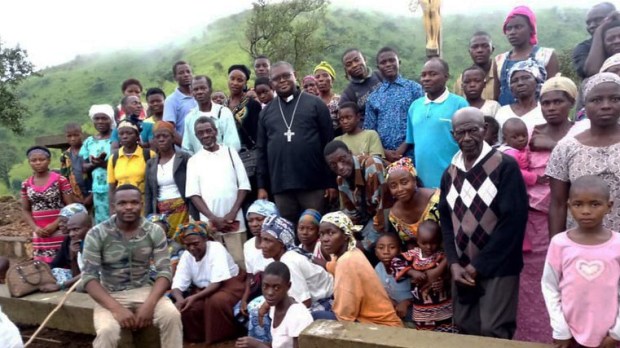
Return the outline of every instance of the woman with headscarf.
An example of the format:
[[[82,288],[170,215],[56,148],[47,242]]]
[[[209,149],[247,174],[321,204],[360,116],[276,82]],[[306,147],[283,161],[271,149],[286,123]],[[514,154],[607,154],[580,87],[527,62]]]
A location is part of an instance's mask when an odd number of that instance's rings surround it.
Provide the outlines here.
[[[92,184],[91,190],[93,197],[93,206],[95,221],[98,224],[109,218],[109,205],[107,175],[107,161],[110,157],[111,151],[111,137],[112,129],[116,127],[114,119],[114,109],[109,105],[92,105],[89,111],[89,116],[93,122],[97,134],[88,137],[84,142],[80,150],[79,155],[84,159],[83,170],[85,174],[90,176]]]
[[[327,270],[335,276],[334,291],[334,301],[332,309],[333,313],[326,311],[313,313],[314,319],[335,319],[342,321],[357,322],[399,327],[403,326],[402,322],[396,313],[386,291],[371,265],[365,257],[363,252],[356,248],[356,240],[353,234],[361,230],[361,226],[354,226],[349,217],[342,212],[338,211],[324,215],[320,225],[320,238],[322,247],[332,255],[332,260],[327,265]]]
[[[495,116],[500,128],[500,139],[501,137],[501,128],[506,120],[516,117],[519,118],[526,124],[529,134],[532,133],[534,126],[545,123],[538,100],[540,95],[540,89],[547,76],[545,69],[534,60],[528,59],[513,65],[507,76],[515,101],[500,108]]]
[[[417,245],[417,233],[419,225],[426,220],[431,220],[439,223],[439,215],[438,206],[440,193],[438,189],[431,189],[420,187],[418,182],[416,170],[411,159],[407,157],[404,157],[399,160],[389,165],[386,169],[386,182],[391,194],[395,201],[389,213],[389,220],[391,226],[399,236],[403,244]]]
[[[59,228],[59,212],[65,206],[73,203],[72,191],[71,186],[67,179],[59,174],[49,169],[51,154],[47,148],[42,146],[33,146],[25,152],[33,174],[21,184],[21,196],[23,217],[33,232],[32,246],[34,259],[50,264],[59,250],[64,239],[64,235]]]
[[[523,255],[524,261],[524,267],[520,275],[519,290],[519,301],[515,339],[535,342],[550,343],[551,329],[540,286],[549,240],[548,218],[551,195],[548,182],[538,182],[532,186],[528,186],[529,206],[528,220],[525,234],[526,244]],[[574,107],[577,94],[577,86],[568,78],[557,75],[547,80],[542,86],[540,101],[543,116],[546,123],[535,126],[530,142],[529,170],[538,176],[544,176],[551,153],[561,139],[574,136],[583,129],[571,122],[569,118],[570,111]]]
[[[184,245],[187,251],[181,257],[171,287],[171,295],[182,317],[184,340],[193,343],[204,342],[208,345],[234,337],[237,331],[235,320],[233,314],[233,307],[241,298],[244,288],[245,272],[239,268],[224,246],[218,242],[213,241],[213,231],[207,223],[198,221],[177,226],[175,238],[178,242]]]
[[[168,224],[173,227],[165,231],[170,239],[177,226],[188,222],[189,216],[189,209],[191,202],[185,195],[186,174],[187,162],[191,156],[183,151],[175,150],[174,143],[175,128],[172,124],[164,121],[160,121],[155,124],[154,131],[155,144],[158,151],[157,156],[148,160],[146,166],[145,205],[145,215],[156,213],[166,215]]]
[[[231,110],[237,125],[238,132],[242,147],[249,149],[254,149],[257,137],[258,121],[259,114],[262,109],[261,104],[246,95],[248,88],[248,82],[251,76],[249,68],[244,65],[231,65],[228,70],[228,81],[229,97],[226,106]]]
[[[133,123],[126,121],[121,121],[117,129],[120,140],[121,147],[113,153],[108,160],[107,177],[109,188],[109,195],[111,198],[117,186],[126,184],[130,184],[139,188],[142,193],[145,193],[146,162],[150,159],[156,156],[155,152],[141,147],[139,143],[140,136],[138,127]],[[110,207],[112,203],[110,200]]]
[[[327,61],[321,61],[314,69],[313,73],[316,80],[319,93],[319,96],[327,106],[330,111],[330,113],[332,120],[332,124],[335,132],[335,136],[341,135],[342,133],[338,119],[338,106],[340,99],[340,95],[333,93],[332,89],[333,87],[333,83],[337,77],[334,69]]]
[[[275,204],[266,200],[256,200],[248,209],[246,216],[248,226],[253,237],[244,243],[243,251],[246,270],[246,284],[245,291],[239,305],[239,312],[243,315],[250,318],[248,325],[248,331],[250,336],[265,342],[271,341],[269,330],[265,331],[258,321],[258,311],[263,301],[252,301],[262,295],[261,288],[262,274],[265,269],[274,259],[264,257],[260,247],[261,243],[261,232],[263,221],[268,217],[274,215],[279,216],[279,212]]]
[[[605,61],[601,67],[599,73],[608,72],[613,73],[620,76],[620,53],[617,53],[605,60]],[[575,115],[575,121],[582,121],[588,119],[584,107],[583,109],[584,102],[583,97],[584,99],[583,87],[586,85],[589,77],[582,82],[581,86],[581,90],[579,94],[579,99],[577,104],[579,109]]]
[[[620,118],[620,77],[612,73],[604,72],[593,76],[585,85],[585,106],[590,122],[590,128],[572,137],[564,137],[553,150],[545,173],[550,177],[551,199],[549,211],[549,231],[551,236],[575,226],[574,219],[567,214],[567,208],[568,194],[573,180],[585,175],[595,175],[600,177],[609,187],[611,191],[611,200],[620,201],[620,126],[617,122]],[[614,204],[610,213],[606,215],[603,221],[604,226],[614,231],[620,231],[620,205]]]
[[[536,19],[535,15],[529,7],[525,6],[518,6],[511,11],[506,18],[503,25],[503,31],[512,47],[510,51],[502,53],[495,57],[495,98],[502,106],[512,104],[515,98],[512,86],[510,82],[511,78],[509,73],[514,65],[522,61],[530,59],[536,62],[546,70],[549,76],[554,76],[559,70],[559,64],[558,59],[553,49],[538,46]]]
[[[264,220],[261,231],[261,248],[264,257],[283,262],[289,268],[291,275],[291,287],[287,294],[295,299],[298,303],[302,303],[312,311],[325,310],[331,310],[331,298],[334,290],[333,277],[323,268],[313,263],[299,251],[295,243],[295,234],[293,224],[285,219],[276,215],[272,215]],[[262,296],[253,300],[262,305],[258,313],[249,312],[250,321],[259,320],[252,318],[256,315],[265,319],[268,307]],[[263,332],[270,332],[270,320],[263,320]],[[252,337],[260,340],[260,337]]]
[[[312,75],[306,75],[302,80],[302,87],[303,91],[307,93],[312,95],[319,96],[318,84],[316,78]]]

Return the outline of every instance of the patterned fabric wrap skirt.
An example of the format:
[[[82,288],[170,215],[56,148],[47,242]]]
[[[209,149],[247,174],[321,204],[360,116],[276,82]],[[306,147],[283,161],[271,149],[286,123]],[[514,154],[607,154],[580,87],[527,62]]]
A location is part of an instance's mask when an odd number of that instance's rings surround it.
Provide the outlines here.
[[[185,201],[183,198],[176,198],[174,199],[165,200],[157,202],[157,209],[159,214],[165,214],[170,228],[167,232],[168,238],[172,238],[176,229],[178,225],[187,223],[189,220],[189,211]]]

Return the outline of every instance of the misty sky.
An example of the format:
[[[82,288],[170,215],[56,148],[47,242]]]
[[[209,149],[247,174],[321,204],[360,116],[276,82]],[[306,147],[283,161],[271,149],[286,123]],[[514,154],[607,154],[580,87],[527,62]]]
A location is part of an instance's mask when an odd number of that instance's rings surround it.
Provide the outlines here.
[[[128,48],[148,48],[196,33],[214,20],[251,8],[252,0],[228,0],[224,1],[204,0],[182,0],[170,1],[134,0],[130,1],[112,0],[101,1],[61,0],[48,1],[40,0],[12,0],[3,2],[0,17],[0,39],[6,44],[13,45],[18,44],[29,52],[30,59],[39,68],[53,65],[69,61],[77,55]],[[443,0],[442,13],[449,14],[503,10],[507,12],[516,5],[528,5],[536,9],[557,6],[587,8],[601,1],[594,0]],[[406,15],[415,16],[409,10],[409,0],[331,0],[332,6],[373,10],[395,15]],[[415,15],[419,16],[422,9],[418,9]]]

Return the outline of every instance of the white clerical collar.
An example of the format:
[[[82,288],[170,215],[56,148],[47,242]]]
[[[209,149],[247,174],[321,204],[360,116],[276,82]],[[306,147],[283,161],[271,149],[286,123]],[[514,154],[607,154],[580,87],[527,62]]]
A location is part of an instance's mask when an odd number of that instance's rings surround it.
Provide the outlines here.
[[[291,102],[294,98],[294,94],[289,95],[286,99],[285,97],[284,101],[287,103]]]
[[[446,87],[443,93],[439,97],[434,100],[431,100],[428,98],[428,94],[425,94],[424,104],[434,103],[436,104],[440,104],[447,100],[448,97],[450,93],[447,87]]]
[[[455,166],[459,169],[464,172],[468,171],[465,167],[464,159],[462,153],[462,151],[458,151],[456,155],[453,158],[451,164]],[[483,146],[480,154],[473,164],[471,168],[470,169],[477,165],[486,155],[492,151],[492,147],[485,142],[487,141],[483,141]]]

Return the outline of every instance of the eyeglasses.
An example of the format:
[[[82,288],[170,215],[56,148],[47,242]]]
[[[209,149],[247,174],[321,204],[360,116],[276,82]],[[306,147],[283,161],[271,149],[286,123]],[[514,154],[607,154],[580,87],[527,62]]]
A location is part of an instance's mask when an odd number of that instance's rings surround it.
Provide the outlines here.
[[[286,72],[276,76],[271,77],[271,81],[274,82],[278,82],[282,80],[282,79],[287,80],[288,80],[294,75],[290,72]]]
[[[474,128],[464,129],[453,131],[452,132],[453,136],[458,139],[464,138],[467,133],[471,136],[476,136],[480,134],[481,132],[481,128],[477,127]]]

